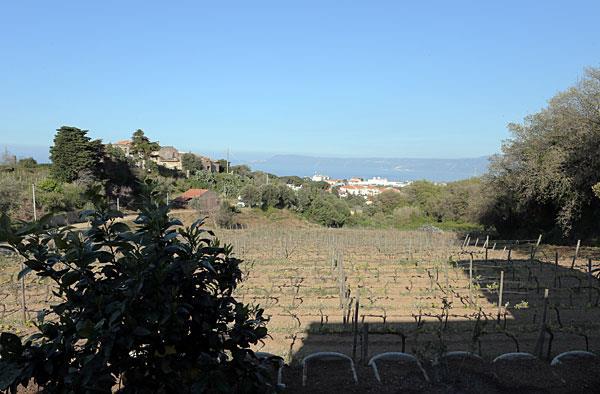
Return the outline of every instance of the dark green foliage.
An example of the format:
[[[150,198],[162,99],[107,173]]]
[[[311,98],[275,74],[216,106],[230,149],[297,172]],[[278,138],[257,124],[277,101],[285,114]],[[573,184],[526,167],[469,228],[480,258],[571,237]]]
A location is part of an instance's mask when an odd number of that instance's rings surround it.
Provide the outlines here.
[[[203,167],[202,162],[198,156],[192,153],[184,153],[181,158],[183,170],[190,171],[190,173],[195,173],[193,172],[197,171],[203,170]]]
[[[48,178],[38,183],[37,188],[37,201],[43,208],[45,212],[51,212],[68,211],[83,208],[85,201],[83,194],[86,190],[85,187],[72,183],[61,183],[52,178]]]
[[[296,204],[296,197],[295,192],[283,184],[279,183],[277,184],[267,184],[263,185],[259,188],[262,207],[265,208],[272,207],[281,209],[294,207]]]
[[[82,130],[75,127],[63,126],[58,129],[54,139],[54,144],[50,149],[50,157],[52,162],[51,173],[52,177],[61,182],[71,182],[77,179],[85,172],[96,174],[98,170],[101,154],[100,150],[102,146],[100,140],[96,140],[92,141],[87,135],[88,130]]]
[[[219,171],[220,173],[227,172],[230,166],[230,162],[224,159],[220,159],[216,161],[219,165]]]
[[[24,342],[13,334],[3,333],[0,337],[0,390],[12,389],[31,380],[49,392],[110,392],[137,393],[264,392],[270,390],[263,369],[249,348],[268,335],[262,309],[242,304],[233,297],[233,291],[241,280],[240,260],[232,257],[232,246],[223,246],[198,222],[184,229],[178,220],[169,218],[167,205],[147,202],[136,219],[137,229],[132,229],[118,220],[122,214],[101,207],[96,211],[85,212],[92,226],[82,234],[66,228],[43,231],[43,224],[48,218],[16,228],[3,215],[0,225],[0,239],[21,255],[27,267],[21,275],[31,271],[54,282],[61,301],[42,314],[36,325],[40,331]]]
[[[543,232],[556,238],[586,238],[599,234],[600,210],[600,200],[595,198],[592,187],[600,181],[600,107],[600,69],[589,69],[582,80],[575,86],[553,97],[542,111],[526,117],[522,124],[509,124],[513,137],[503,145],[502,154],[492,159],[487,188],[494,196],[483,218],[485,223],[495,227],[503,236],[513,236],[537,234]]]
[[[124,207],[132,202],[139,189],[139,181],[132,164],[127,158],[121,149],[107,145],[103,162],[105,185],[105,194],[114,202],[118,197],[120,201],[120,206]]]
[[[215,216],[215,222],[218,227],[223,228],[229,228],[227,229],[237,228],[239,225],[236,220],[236,215],[237,211],[235,207],[232,206],[228,203],[224,201],[221,204]]]
[[[262,205],[262,201],[261,190],[256,185],[250,184],[246,186],[241,190],[241,196],[244,203],[249,207],[259,207]]]
[[[396,208],[408,205],[408,198],[405,193],[401,192],[397,190],[386,190],[374,198],[372,208],[387,214],[392,213]]]
[[[316,222],[328,227],[342,227],[350,217],[350,211],[346,202],[331,194],[324,191],[318,187],[305,187],[298,192],[297,201],[298,209],[308,219]]]
[[[143,130],[139,129],[132,134],[131,154],[137,156],[139,162],[141,162],[142,167],[145,168],[149,165],[149,160],[152,153],[159,150],[160,146],[158,142],[153,142],[145,135]]]
[[[27,158],[20,159],[17,164],[19,166],[25,168],[35,168],[37,165],[38,164],[36,160],[31,157],[27,157]]]
[[[350,217],[350,211],[345,203],[331,195],[322,195],[321,197],[314,200],[310,207],[305,213],[308,218],[327,227],[342,227]]]
[[[252,171],[250,167],[246,165],[237,165],[235,166],[231,166],[230,168],[230,172],[245,177],[252,177]]]

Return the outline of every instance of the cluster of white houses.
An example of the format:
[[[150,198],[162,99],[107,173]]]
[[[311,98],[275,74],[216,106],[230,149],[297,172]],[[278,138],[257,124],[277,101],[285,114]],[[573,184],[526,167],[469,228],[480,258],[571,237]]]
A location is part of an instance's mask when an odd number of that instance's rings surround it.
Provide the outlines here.
[[[409,181],[404,182],[390,181],[386,178],[374,177],[368,179],[356,178],[352,178],[348,180],[332,179],[328,176],[318,174],[311,177],[311,180],[317,182],[325,182],[329,184],[331,188],[338,187],[338,192],[340,197],[345,198],[351,195],[361,196],[367,199],[388,190],[396,191],[400,188],[410,185]]]
[[[170,169],[183,170],[182,159],[184,152],[181,152],[172,146],[162,146],[159,150],[152,153],[150,159],[157,164]],[[219,163],[205,156],[196,155],[199,159],[202,165],[203,170],[211,172],[220,172],[220,167]],[[128,140],[123,140],[112,144],[112,146],[116,147],[122,150],[126,157],[132,157],[131,149],[132,145],[132,141]]]

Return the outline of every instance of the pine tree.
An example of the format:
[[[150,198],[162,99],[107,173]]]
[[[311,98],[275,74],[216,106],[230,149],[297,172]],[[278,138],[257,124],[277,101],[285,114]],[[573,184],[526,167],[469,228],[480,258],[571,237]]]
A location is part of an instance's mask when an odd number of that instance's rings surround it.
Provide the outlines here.
[[[63,126],[58,129],[54,139],[54,144],[50,149],[50,156],[52,163],[51,174],[54,179],[64,182],[71,182],[77,179],[80,173],[89,173],[96,174],[98,170],[98,164],[100,156],[99,151],[102,145],[100,140],[92,140],[86,135],[89,130],[82,130],[78,128],[69,126]]]
[[[159,150],[160,146],[158,142],[154,142],[150,141],[148,137],[146,137],[143,130],[139,129],[133,133],[132,142],[131,153],[137,156],[141,162],[142,168],[146,168],[149,160],[152,153]]]

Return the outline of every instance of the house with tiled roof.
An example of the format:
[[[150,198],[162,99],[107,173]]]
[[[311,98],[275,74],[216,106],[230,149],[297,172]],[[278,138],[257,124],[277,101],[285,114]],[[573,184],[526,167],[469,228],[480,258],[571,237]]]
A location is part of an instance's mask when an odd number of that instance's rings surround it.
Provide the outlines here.
[[[150,155],[150,159],[157,164],[170,169],[183,170],[183,166],[182,159],[183,153],[179,151],[174,146],[162,146],[159,150],[154,152]],[[218,162],[204,156],[196,155],[202,164],[202,170],[210,172],[220,172],[220,166]],[[111,145],[122,150],[126,157],[132,157],[132,140],[121,140]]]

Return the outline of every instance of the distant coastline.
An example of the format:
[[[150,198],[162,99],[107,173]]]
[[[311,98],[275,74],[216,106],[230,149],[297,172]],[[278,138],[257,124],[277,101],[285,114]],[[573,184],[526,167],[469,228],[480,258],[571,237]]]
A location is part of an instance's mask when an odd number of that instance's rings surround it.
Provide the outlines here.
[[[479,176],[487,172],[489,156],[470,158],[442,159],[436,158],[357,158],[323,157],[307,155],[283,154],[273,154],[244,152],[235,154],[230,158],[232,165],[246,164],[253,169],[272,173],[279,176],[292,175],[303,177],[309,177],[318,173],[323,174],[339,179],[348,179],[354,177],[370,178],[375,177],[384,177],[392,181],[411,181],[424,179],[436,182],[449,182]],[[19,158],[32,157],[40,163],[49,163],[49,147],[37,145],[0,144],[0,150],[6,149]],[[224,158],[225,154],[211,150],[206,152],[195,152],[209,155],[217,159]]]

